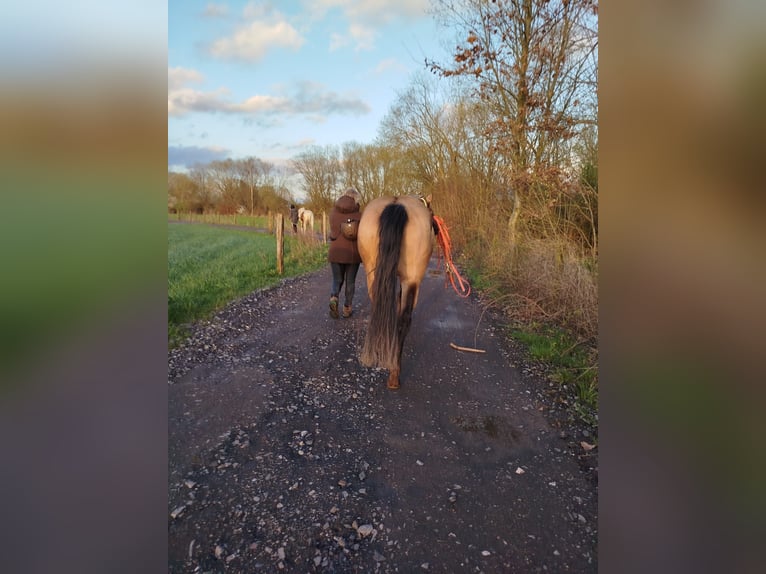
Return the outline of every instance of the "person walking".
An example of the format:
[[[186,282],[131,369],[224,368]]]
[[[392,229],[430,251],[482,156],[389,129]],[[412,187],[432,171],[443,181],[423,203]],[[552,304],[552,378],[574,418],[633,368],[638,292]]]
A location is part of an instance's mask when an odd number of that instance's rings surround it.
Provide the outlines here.
[[[328,259],[330,263],[332,272],[332,281],[329,308],[331,318],[339,318],[338,308],[340,290],[345,285],[345,295],[342,315],[345,319],[352,315],[352,306],[355,289],[355,280],[361,261],[357,245],[355,231],[361,218],[358,190],[349,187],[337,200],[329,216],[330,226],[330,244],[328,252]]]
[[[289,217],[292,224],[293,232],[297,235],[298,229],[298,209],[294,204],[290,204],[290,208]]]

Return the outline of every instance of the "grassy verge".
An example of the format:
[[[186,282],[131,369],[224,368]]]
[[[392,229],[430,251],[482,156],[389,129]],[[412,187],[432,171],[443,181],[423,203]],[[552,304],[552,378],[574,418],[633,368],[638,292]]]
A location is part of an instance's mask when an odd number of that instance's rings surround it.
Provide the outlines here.
[[[519,306],[514,304],[519,297],[514,287],[501,271],[489,271],[484,267],[475,264],[464,266],[469,276],[473,288],[482,292],[486,299],[506,312],[514,324],[522,326],[509,331],[510,336],[524,345],[530,357],[549,366],[551,370],[550,379],[561,386],[562,393],[566,395],[571,405],[573,417],[592,427],[598,427],[598,361],[597,350],[592,347],[592,338],[574,334],[573,330],[560,326],[555,326],[556,322],[551,320],[543,324],[533,318],[533,314],[518,310]],[[588,339],[587,343],[583,342],[583,338]]]
[[[289,235],[285,237],[284,272],[281,276],[276,272],[276,250],[275,237],[271,235],[197,225],[168,225],[168,340],[171,347],[177,345],[184,337],[189,323],[205,318],[231,301],[255,290],[278,284],[282,279],[318,269],[326,264],[326,246]]]
[[[594,427],[598,425],[596,417],[598,410],[598,370],[595,350],[588,348],[564,330],[548,326],[530,325],[527,329],[512,329],[511,336],[524,344],[532,358],[544,362],[552,368],[551,380],[560,384],[574,399],[572,406],[574,412],[583,422]]]
[[[489,237],[466,246],[465,254],[466,264],[462,267],[467,271],[473,288],[481,292],[484,299],[503,312],[510,323],[517,327],[508,334],[524,345],[530,358],[545,364],[551,380],[560,385],[558,394],[569,406],[572,418],[594,428],[598,428],[598,353],[595,345],[598,339],[598,285],[597,262],[562,241],[526,241],[519,250],[515,262],[510,258],[510,250],[501,248],[508,243],[493,243]]]

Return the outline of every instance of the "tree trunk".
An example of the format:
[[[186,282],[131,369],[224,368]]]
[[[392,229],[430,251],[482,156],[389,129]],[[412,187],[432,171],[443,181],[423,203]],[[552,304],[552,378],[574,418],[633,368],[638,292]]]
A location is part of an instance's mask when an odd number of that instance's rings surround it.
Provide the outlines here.
[[[514,190],[513,203],[513,209],[508,222],[509,232],[509,238],[511,253],[511,263],[514,264],[516,259],[518,242],[518,221],[520,213],[521,204],[520,197],[518,190]]]

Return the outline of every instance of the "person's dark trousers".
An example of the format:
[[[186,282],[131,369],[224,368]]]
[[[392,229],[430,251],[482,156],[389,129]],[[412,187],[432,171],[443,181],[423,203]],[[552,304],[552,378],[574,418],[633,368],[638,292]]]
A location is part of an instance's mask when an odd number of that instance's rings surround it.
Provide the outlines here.
[[[355,283],[356,277],[360,264],[356,263],[351,264],[331,263],[332,277],[332,284],[331,297],[338,297],[341,289],[345,283],[345,306],[351,307],[355,291]]]

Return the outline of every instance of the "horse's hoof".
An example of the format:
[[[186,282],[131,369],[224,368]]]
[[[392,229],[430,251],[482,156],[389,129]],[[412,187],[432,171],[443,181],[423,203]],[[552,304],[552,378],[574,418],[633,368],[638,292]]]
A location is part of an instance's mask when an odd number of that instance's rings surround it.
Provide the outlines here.
[[[389,378],[387,385],[389,389],[395,390],[400,388],[399,380],[397,379],[393,379]]]

